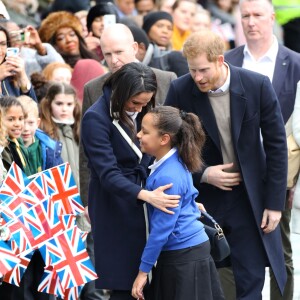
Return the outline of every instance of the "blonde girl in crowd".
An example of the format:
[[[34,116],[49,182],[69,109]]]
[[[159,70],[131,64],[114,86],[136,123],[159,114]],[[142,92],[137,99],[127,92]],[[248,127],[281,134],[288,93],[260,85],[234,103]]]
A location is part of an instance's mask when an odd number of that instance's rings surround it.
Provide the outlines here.
[[[40,117],[41,119],[40,128],[49,135],[52,139],[60,141],[62,144],[62,150],[61,157],[64,162],[69,162],[71,167],[72,172],[77,185],[79,187],[79,136],[81,113],[80,107],[76,97],[75,89],[71,85],[61,82],[57,82],[50,86],[44,98],[40,104]]]

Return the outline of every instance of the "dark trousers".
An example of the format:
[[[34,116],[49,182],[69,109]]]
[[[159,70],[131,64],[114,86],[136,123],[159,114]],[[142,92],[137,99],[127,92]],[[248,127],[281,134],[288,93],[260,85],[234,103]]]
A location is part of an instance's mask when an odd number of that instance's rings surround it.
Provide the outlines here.
[[[80,300],[107,300],[108,296],[105,295],[104,290],[98,289],[95,288],[95,281],[91,281],[91,282],[86,283],[80,295]],[[86,248],[89,255],[93,263],[94,264],[95,264],[94,253],[94,242],[91,231],[90,233],[89,231],[86,242]]]
[[[262,299],[262,290],[264,285],[265,275],[265,268],[268,261],[264,248],[252,210],[244,188],[240,186],[228,192],[224,192],[224,197],[220,201],[217,212],[211,212],[225,232],[228,242],[231,248],[231,260],[232,268],[236,285],[236,299],[251,300],[257,300]],[[227,295],[226,288],[223,286],[224,294]]]
[[[136,299],[131,296],[131,291],[127,291],[113,290],[112,292],[111,290],[111,295],[109,299],[110,300],[131,300]]]
[[[286,205],[285,209],[282,214],[282,217],[279,224],[281,232],[282,241],[282,245],[284,253],[285,264],[287,273],[287,282],[282,296],[278,286],[276,280],[272,271],[270,271],[270,279],[271,277],[270,286],[270,295],[272,300],[293,300],[294,280],[294,271],[292,253],[292,247],[290,237],[290,228],[291,214],[291,210],[288,206],[288,201],[286,201]],[[289,196],[287,192],[287,198]]]
[[[53,295],[45,293],[41,293],[37,291],[39,284],[43,274],[45,264],[41,255],[37,249],[34,253],[25,273],[24,274],[21,281],[20,287],[14,286],[10,287],[12,288],[11,296],[8,300],[53,300],[57,298]]]

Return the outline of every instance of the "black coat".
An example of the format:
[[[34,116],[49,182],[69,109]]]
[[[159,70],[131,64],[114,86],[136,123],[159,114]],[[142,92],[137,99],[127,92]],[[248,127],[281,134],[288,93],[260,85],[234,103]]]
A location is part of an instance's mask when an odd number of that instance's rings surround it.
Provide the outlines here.
[[[95,267],[99,278],[96,282],[96,288],[116,290],[131,290],[134,281],[138,273],[141,256],[146,242],[146,226],[142,201],[136,199],[141,189],[141,181],[147,178],[146,171],[150,161],[150,157],[144,154],[141,164],[137,155],[121,135],[117,128],[112,123],[112,119],[110,115],[110,90],[105,87],[103,96],[87,110],[82,121],[82,143],[87,157],[90,170],[90,175],[88,203],[95,248]],[[138,128],[141,120],[137,120]]]

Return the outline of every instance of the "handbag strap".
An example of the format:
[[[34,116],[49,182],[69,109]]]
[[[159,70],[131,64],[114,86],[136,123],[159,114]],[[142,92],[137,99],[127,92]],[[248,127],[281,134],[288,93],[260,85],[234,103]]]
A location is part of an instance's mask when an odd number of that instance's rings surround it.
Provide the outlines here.
[[[114,119],[112,123],[113,123],[121,134],[122,136],[133,150],[137,155],[139,158],[139,163],[141,162],[143,155],[143,154],[140,150],[134,143],[123,128],[120,125],[118,120]]]
[[[205,211],[200,209],[201,215],[202,216],[206,217],[207,219],[211,221],[218,233],[219,237],[222,236],[224,236],[224,234],[222,229],[215,219],[208,213]]]

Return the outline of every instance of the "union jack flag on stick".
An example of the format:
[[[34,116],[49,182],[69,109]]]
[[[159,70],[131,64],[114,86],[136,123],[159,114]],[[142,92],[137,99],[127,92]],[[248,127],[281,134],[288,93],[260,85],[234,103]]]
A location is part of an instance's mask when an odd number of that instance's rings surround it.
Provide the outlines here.
[[[40,251],[45,261],[49,255],[51,260],[51,264],[59,277],[62,285],[63,289],[69,289],[75,286],[79,286],[87,282],[94,280],[98,278],[81,237],[81,231],[76,227],[75,227],[64,232],[47,242]]]
[[[15,162],[13,162],[0,188],[0,202],[5,200],[16,195],[24,189],[25,187],[30,181],[23,171],[17,165]]]
[[[13,269],[20,261],[21,260],[17,257],[16,256],[14,252],[9,245],[9,244],[1,240],[0,241],[0,271],[1,275],[0,277],[5,274],[9,271]]]

